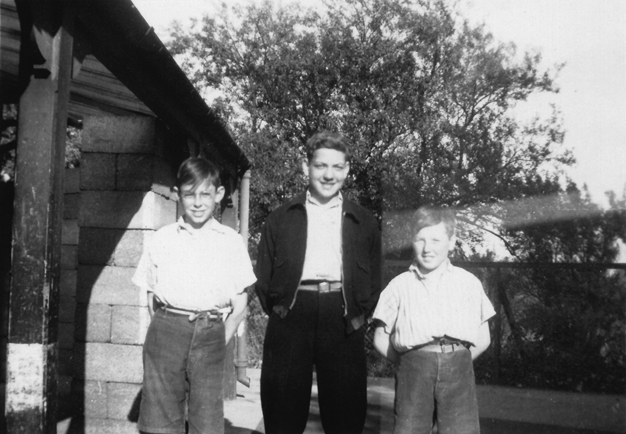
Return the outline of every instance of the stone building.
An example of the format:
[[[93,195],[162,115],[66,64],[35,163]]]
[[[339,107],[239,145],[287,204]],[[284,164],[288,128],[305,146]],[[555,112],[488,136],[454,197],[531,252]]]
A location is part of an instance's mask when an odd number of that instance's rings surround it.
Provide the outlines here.
[[[149,320],[146,304],[130,281],[145,241],[153,231],[177,219],[177,204],[170,190],[178,164],[187,156],[204,155],[220,165],[228,195],[220,211],[222,222],[246,231],[246,216],[239,222],[240,197],[246,197],[248,161],[216,114],[208,107],[130,0],[49,1],[39,0],[0,0],[0,97],[3,107],[2,132],[8,138],[0,147],[0,153],[16,152],[15,182],[4,179],[0,199],[0,320],[0,405],[7,410],[0,415],[0,432],[50,433],[58,425],[59,432],[134,433],[142,378],[141,348]],[[70,125],[81,136],[78,168],[64,168],[66,128]],[[9,108],[15,108],[19,116],[11,118]]]

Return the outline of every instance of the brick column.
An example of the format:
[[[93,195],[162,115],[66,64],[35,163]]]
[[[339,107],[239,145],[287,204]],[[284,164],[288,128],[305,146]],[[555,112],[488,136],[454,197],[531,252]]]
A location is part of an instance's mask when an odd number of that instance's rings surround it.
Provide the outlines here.
[[[76,305],[73,354],[74,362],[74,395],[82,397],[86,432],[136,433],[135,423],[142,376],[142,346],[149,321],[145,299],[131,281],[146,239],[157,229],[176,220],[176,203],[171,196],[170,187],[173,183],[174,168],[161,157],[155,118],[143,116],[103,116],[84,118],[80,181],[80,204],[77,225],[79,232],[79,241],[77,250],[78,266],[76,278]]]

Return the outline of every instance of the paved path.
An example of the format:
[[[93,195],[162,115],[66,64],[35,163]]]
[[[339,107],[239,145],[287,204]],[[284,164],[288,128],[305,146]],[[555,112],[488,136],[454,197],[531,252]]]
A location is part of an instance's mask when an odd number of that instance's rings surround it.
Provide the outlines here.
[[[238,384],[238,395],[236,401],[225,402],[226,434],[250,434],[265,433],[261,413],[259,384],[260,370],[248,369],[248,375],[251,379],[251,388],[248,389]],[[368,416],[364,434],[385,433],[390,433],[393,425],[393,384],[391,380],[379,379],[370,379],[368,387]],[[305,434],[312,434],[323,433],[319,413],[319,408],[317,398],[317,388],[314,383],[312,395],[309,418]]]
[[[225,403],[226,434],[265,434],[261,410],[259,384],[260,370],[254,369],[248,369],[248,375],[251,379],[251,387],[248,389],[238,384],[238,396],[236,400]],[[363,434],[372,434],[391,433],[393,425],[393,404],[394,394],[393,379],[369,378],[368,383],[368,416]],[[606,431],[587,430],[562,427],[551,425],[502,420],[493,418],[481,418],[481,434],[606,434]],[[319,415],[319,408],[317,402],[317,390],[314,384],[313,389],[309,418],[305,434],[323,434]]]

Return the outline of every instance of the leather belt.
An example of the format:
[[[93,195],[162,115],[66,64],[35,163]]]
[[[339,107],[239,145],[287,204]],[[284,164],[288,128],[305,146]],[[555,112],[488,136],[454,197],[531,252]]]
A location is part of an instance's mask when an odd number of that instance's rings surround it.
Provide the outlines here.
[[[323,282],[308,283],[306,284],[302,283],[299,287],[298,285],[298,290],[313,291],[321,293],[336,292],[341,291],[342,287],[342,282],[333,282],[321,281]]]
[[[468,349],[466,345],[460,342],[456,343],[450,343],[437,342],[433,343],[429,343],[416,349],[419,351],[433,352],[440,353],[448,353],[456,351],[464,350]]]
[[[203,316],[210,320],[221,320],[223,317],[223,313],[219,311],[196,311],[181,309],[165,306],[160,306],[164,311],[169,312],[174,314],[188,316],[191,323],[200,317]]]

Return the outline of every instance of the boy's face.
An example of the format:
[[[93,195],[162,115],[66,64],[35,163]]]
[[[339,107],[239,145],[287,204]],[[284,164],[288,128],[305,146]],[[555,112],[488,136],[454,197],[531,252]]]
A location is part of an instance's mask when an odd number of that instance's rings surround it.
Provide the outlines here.
[[[183,184],[178,192],[181,205],[183,209],[185,222],[195,229],[201,228],[205,223],[211,219],[216,205],[220,202],[224,195],[224,187],[221,186],[217,188],[207,179],[195,189],[193,184]]]
[[[419,270],[423,274],[427,274],[436,269],[447,259],[448,253],[454,249],[456,238],[455,236],[448,236],[444,223],[439,224],[422,228],[415,236],[413,240],[413,246]]]
[[[303,162],[303,171],[309,175],[309,189],[311,194],[316,200],[322,204],[327,203],[336,195],[342,187],[349,171],[349,164],[346,160],[344,153],[333,149],[321,148],[316,150],[311,160]]]

